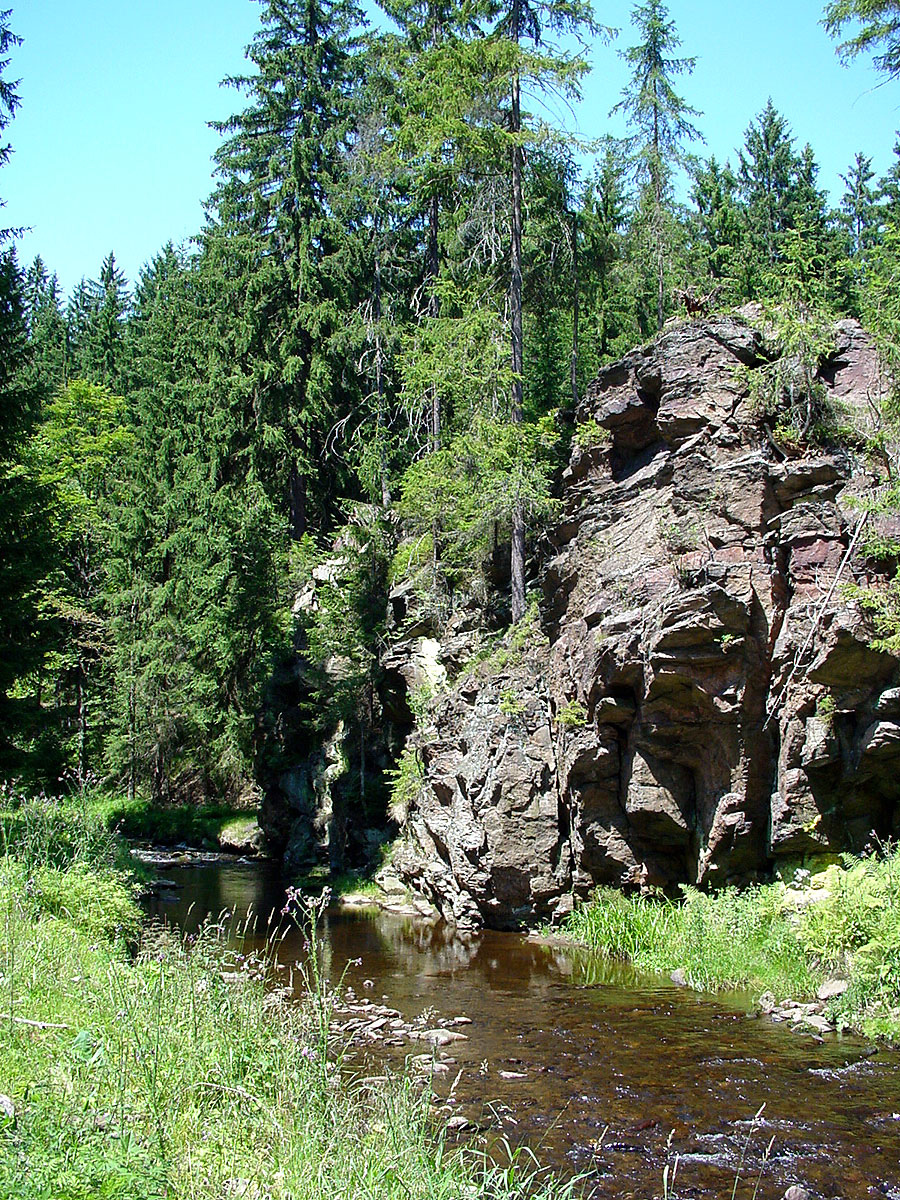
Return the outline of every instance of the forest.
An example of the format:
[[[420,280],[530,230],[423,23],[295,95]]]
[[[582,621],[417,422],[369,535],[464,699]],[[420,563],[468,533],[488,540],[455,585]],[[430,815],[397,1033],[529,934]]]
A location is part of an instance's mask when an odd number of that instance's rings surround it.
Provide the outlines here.
[[[112,253],[65,299],[49,262],[18,263],[15,229],[5,229],[0,270],[0,774],[52,790],[98,780],[160,804],[200,796],[251,795],[283,751],[279,685],[302,661],[301,717],[314,736],[343,720],[365,732],[380,723],[378,683],[389,589],[405,582],[438,624],[464,596],[482,595],[498,628],[522,620],[542,531],[554,515],[554,482],[571,449],[575,405],[599,367],[656,335],[672,318],[755,303],[773,318],[785,343],[815,363],[836,316],[857,316],[874,335],[889,375],[900,354],[900,139],[890,169],[879,178],[864,147],[845,168],[842,194],[831,202],[819,184],[815,148],[797,144],[789,119],[762,95],[731,160],[704,157],[703,115],[690,105],[691,59],[662,0],[640,2],[614,44],[584,0],[381,0],[381,28],[368,26],[354,0],[267,0],[235,90],[234,115],[217,125],[216,182],[202,227],[188,246],[164,245],[135,282],[125,279]],[[552,117],[546,97],[577,98],[590,51],[623,55],[632,75],[616,109],[627,119],[627,138],[575,139]],[[843,54],[869,53],[887,80],[898,71],[898,5],[835,0],[823,15]],[[15,18],[0,16],[0,124],[5,136],[21,100],[15,78]],[[840,434],[799,405],[784,413],[774,435],[788,448]],[[868,453],[882,457],[890,487],[880,502],[896,502],[887,407]],[[484,569],[507,545],[509,568],[499,585]],[[318,605],[298,612],[294,598],[316,578]]]

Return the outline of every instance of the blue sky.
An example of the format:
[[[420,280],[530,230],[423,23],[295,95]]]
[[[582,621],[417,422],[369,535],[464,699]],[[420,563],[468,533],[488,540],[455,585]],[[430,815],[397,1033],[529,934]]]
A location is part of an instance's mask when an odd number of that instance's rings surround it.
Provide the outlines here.
[[[39,252],[68,293],[81,276],[96,277],[103,257],[112,249],[130,280],[168,239],[179,242],[195,233],[202,223],[202,202],[211,192],[210,159],[219,138],[206,124],[240,107],[239,94],[219,87],[220,79],[243,70],[243,50],[258,26],[259,4],[249,0],[5,0],[13,9],[10,25],[25,41],[14,53],[8,77],[20,79],[21,109],[7,132],[16,153],[0,176],[0,195],[7,201],[3,224],[31,226],[18,248],[23,264]],[[867,60],[842,68],[821,25],[822,2],[803,0],[670,0],[669,11],[683,40],[683,54],[697,56],[695,72],[679,81],[685,99],[704,114],[697,122],[707,140],[704,152],[732,158],[750,120],[763,108],[769,95],[788,119],[799,146],[809,140],[821,165],[820,184],[840,194],[840,178],[858,149],[870,155],[880,173],[891,164],[895,131],[900,125],[900,84],[881,84]],[[592,50],[593,70],[584,87],[584,100],[565,122],[587,137],[624,132],[620,122],[607,118],[628,75],[616,52],[635,40],[629,22],[632,0],[596,4],[598,20],[622,29],[615,42]]]

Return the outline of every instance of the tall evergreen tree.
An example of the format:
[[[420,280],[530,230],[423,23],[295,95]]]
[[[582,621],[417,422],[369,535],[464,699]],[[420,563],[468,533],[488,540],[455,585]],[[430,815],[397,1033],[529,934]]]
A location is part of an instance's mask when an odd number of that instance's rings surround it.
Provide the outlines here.
[[[354,132],[353,83],[358,64],[353,57],[361,15],[353,0],[270,0],[263,7],[262,26],[246,52],[255,72],[226,81],[247,95],[247,108],[215,126],[226,138],[215,156],[220,182],[210,204],[211,220],[204,237],[207,266],[220,274],[223,320],[234,329],[227,353],[241,364],[254,432],[254,450],[270,486],[286,492],[294,538],[300,538],[308,523],[310,476],[320,471],[319,503],[328,490],[320,465],[331,429],[340,416],[347,379],[333,353],[332,339],[340,328],[341,312],[350,308],[346,232],[334,218],[331,197],[341,181],[344,153]]]
[[[730,164],[720,165],[714,156],[698,165],[693,174],[691,197],[694,207],[692,218],[692,250],[695,257],[694,272],[702,282],[702,286],[721,286],[723,302],[740,303],[750,295],[748,272],[752,269],[748,259],[745,224],[737,196],[738,184]]]
[[[26,273],[24,294],[26,319],[29,337],[31,359],[30,368],[35,382],[51,394],[64,386],[67,379],[67,329],[57,277],[49,274],[39,255]]]
[[[137,289],[132,347],[133,377],[128,399],[134,441],[126,483],[114,512],[115,536],[110,563],[117,703],[109,752],[111,765],[124,772],[131,790],[148,778],[155,800],[239,788],[251,778],[252,743],[268,652],[278,634],[275,612],[279,597],[283,527],[265,493],[235,415],[243,415],[243,381],[217,360],[219,328],[207,319],[214,306],[217,282],[197,266],[186,265],[170,246],[146,270]]]
[[[585,183],[579,214],[579,278],[585,297],[586,320],[594,336],[586,340],[586,359],[584,364],[588,379],[599,364],[629,347],[639,336],[623,272],[624,264],[624,240],[631,212],[627,152],[620,142],[607,137],[597,166]]]
[[[492,39],[497,52],[493,57],[492,90],[506,117],[510,191],[509,285],[511,391],[510,418],[514,425],[524,421],[523,189],[525,148],[535,133],[538,123],[521,109],[522,85],[537,92],[551,89],[573,98],[579,94],[579,82],[588,65],[582,54],[565,54],[550,39],[599,32],[589,5],[582,0],[494,0]],[[525,504],[514,505],[511,544],[512,619],[517,622],[525,613]]]
[[[29,469],[27,442],[39,413],[42,393],[28,369],[29,353],[24,282],[13,247],[7,245],[15,230],[0,230],[0,763],[8,771],[21,770],[26,763],[25,748],[39,727],[39,698],[22,684],[40,663],[42,622],[39,590],[46,570],[49,535],[45,494]],[[8,80],[9,52],[21,40],[9,29],[9,10],[0,13],[0,137],[20,104],[15,82]],[[12,150],[8,144],[0,144],[0,167],[6,163]]]
[[[777,262],[785,233],[794,226],[797,214],[798,181],[803,166],[793,147],[793,140],[786,118],[778,113],[770,97],[765,108],[746,130],[744,147],[739,151],[738,181],[745,210],[752,253],[763,271]]]
[[[621,54],[632,69],[631,79],[613,113],[623,112],[633,130],[630,142],[637,177],[641,187],[641,204],[647,210],[655,263],[656,297],[656,327],[661,330],[666,314],[667,236],[668,211],[672,203],[671,187],[674,170],[687,162],[686,144],[703,138],[689,118],[701,115],[675,91],[674,81],[679,75],[692,73],[696,59],[672,57],[682,42],[662,0],[648,0],[633,10],[632,21],[641,37],[640,42]]]

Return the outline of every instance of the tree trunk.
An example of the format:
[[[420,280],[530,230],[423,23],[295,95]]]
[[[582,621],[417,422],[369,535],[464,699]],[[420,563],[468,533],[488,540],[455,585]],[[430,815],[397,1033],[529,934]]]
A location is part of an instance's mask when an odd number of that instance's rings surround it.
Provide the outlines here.
[[[381,294],[381,277],[380,262],[376,253],[373,304],[373,317],[375,325],[375,374],[377,405],[376,415],[379,456],[379,469],[382,504],[386,510],[391,506],[392,500],[389,484],[386,453],[384,441],[385,410],[384,393],[384,359],[381,324],[382,313]]]
[[[573,410],[573,417],[577,410],[579,398],[578,387],[579,324],[578,234],[578,222],[577,213],[572,213],[572,339],[570,369],[570,381]]]
[[[427,268],[429,279],[428,318],[435,319],[439,314],[439,300],[436,289],[439,270],[439,246],[438,242],[439,224],[439,199],[436,194],[431,197],[429,212],[429,227],[427,257]],[[436,384],[431,384],[431,420],[432,450],[436,452],[441,449],[441,413],[440,398]]]
[[[511,149],[512,203],[510,271],[511,364],[513,375],[511,405],[511,422],[519,425],[523,419],[523,372],[524,360],[522,276],[522,181],[523,167],[521,146],[515,140]],[[519,621],[525,613],[525,516],[523,503],[517,499],[512,514],[511,561],[511,602],[513,623]],[[515,137],[521,128],[520,97],[520,80],[516,72],[512,86],[511,131]],[[518,21],[515,21],[515,34],[518,41]]]

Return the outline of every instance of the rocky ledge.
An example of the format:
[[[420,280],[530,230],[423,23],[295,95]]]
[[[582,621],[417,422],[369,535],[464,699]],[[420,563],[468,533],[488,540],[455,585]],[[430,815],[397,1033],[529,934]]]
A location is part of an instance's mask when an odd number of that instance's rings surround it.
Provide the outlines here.
[[[478,620],[460,613],[439,641],[405,646],[407,676],[426,648],[437,695],[411,741],[422,767],[422,784],[405,820],[396,866],[403,878],[457,924],[508,927],[557,915],[596,883],[672,889],[682,882],[715,886],[767,876],[775,867],[864,846],[870,837],[897,834],[900,791],[900,661],[871,648],[872,629],[841,587],[850,582],[884,583],[860,554],[858,497],[876,483],[861,457],[840,446],[781,449],[752,409],[746,375],[767,359],[752,313],[679,324],[601,373],[579,407],[578,420],[593,445],[575,449],[561,484],[562,514],[543,555],[541,621],[478,661]],[[836,350],[820,373],[829,398],[859,431],[870,421],[880,382],[875,353],[859,326],[846,320],[836,327]]]

